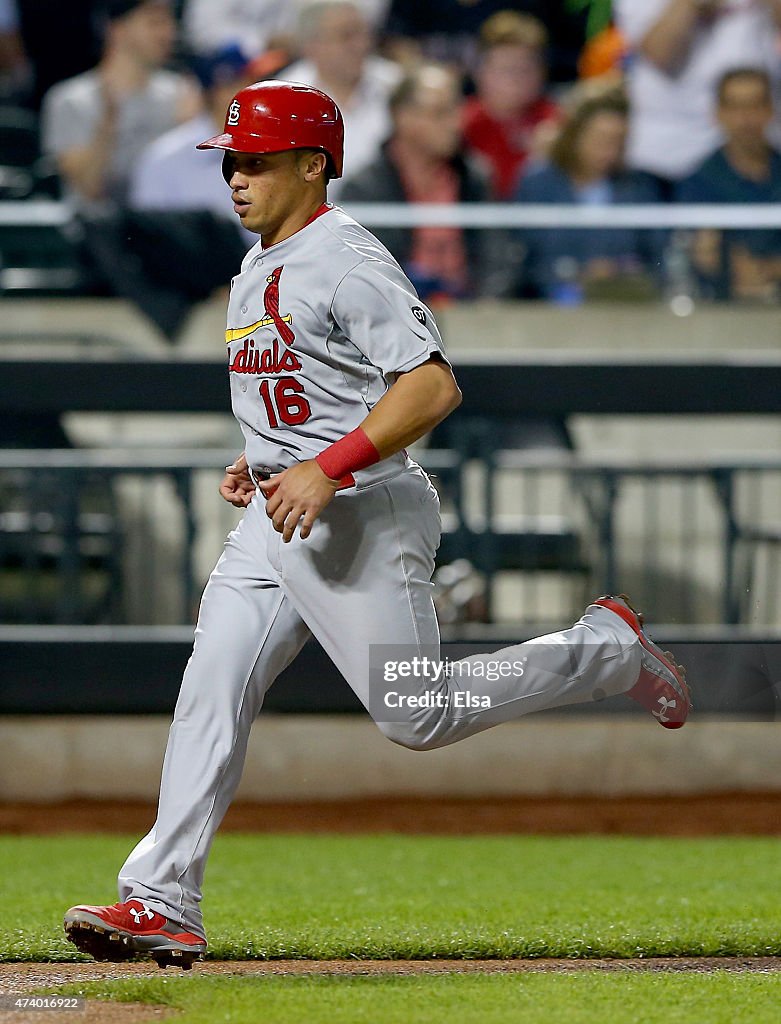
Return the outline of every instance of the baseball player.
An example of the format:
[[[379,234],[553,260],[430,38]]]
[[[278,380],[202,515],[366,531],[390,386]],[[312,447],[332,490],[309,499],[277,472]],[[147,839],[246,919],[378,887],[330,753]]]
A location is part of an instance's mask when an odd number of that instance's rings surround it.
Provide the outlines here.
[[[73,907],[65,916],[65,931],[78,948],[102,960],[122,960],[141,954],[188,969],[208,948],[200,906],[202,879],[212,840],[239,783],[250,729],[270,685],[314,635],[390,740],[417,751],[440,747],[537,710],[627,693],[669,728],[684,725],[691,703],[682,670],[645,635],[640,617],[623,597],[601,597],[573,627],[490,655],[475,656],[423,675],[408,669],[440,644],[430,582],[440,533],[438,496],[427,475],[404,451],[457,407],[461,397],[434,320],[389,252],[366,230],[326,199],[327,181],[342,174],[343,126],[337,104],[315,88],[269,80],[241,90],[228,107],[224,133],[200,145],[224,150],[223,170],[240,223],[260,236],[231,285],[226,336],[232,405],[245,437],[245,450],[227,470],[219,492],[243,512],[204,590],[191,657],[185,671],[164,759],[157,820],[120,869],[117,905]],[[393,654],[393,682],[379,687],[370,659],[378,647]]]

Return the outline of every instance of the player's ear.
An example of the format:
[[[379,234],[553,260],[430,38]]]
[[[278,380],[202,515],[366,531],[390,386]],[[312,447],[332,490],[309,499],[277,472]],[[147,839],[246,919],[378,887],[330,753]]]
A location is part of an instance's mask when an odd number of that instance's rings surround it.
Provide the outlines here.
[[[327,157],[323,152],[314,150],[309,150],[302,153],[301,168],[305,180],[310,181],[314,181],[319,178],[325,181],[325,173],[327,162]]]

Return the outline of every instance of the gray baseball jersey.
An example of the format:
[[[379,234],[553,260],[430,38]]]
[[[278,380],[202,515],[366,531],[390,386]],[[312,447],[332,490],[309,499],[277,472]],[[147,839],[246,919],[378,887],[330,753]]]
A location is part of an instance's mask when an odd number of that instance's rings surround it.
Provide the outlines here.
[[[433,318],[388,250],[370,233],[338,208],[321,207],[321,213],[296,234],[264,250],[259,241],[246,255],[239,275],[233,279],[226,332],[233,409],[245,436],[247,463],[255,469],[279,470],[314,457],[359,425],[385,392],[395,373],[412,370],[435,353],[444,358],[441,338]],[[392,477],[406,466],[406,455],[399,453],[355,474],[357,488]]]
[[[401,453],[355,475],[356,486],[342,490],[322,511],[305,541],[298,532],[285,544],[267,516],[264,497],[257,492],[229,539],[203,594],[192,656],[185,671],[164,761],[157,821],[126,861],[119,876],[119,900],[138,899],[197,935],[205,935],[200,906],[202,880],[211,842],[240,780],[251,725],[261,708],[266,691],[311,635],[316,637],[387,737],[415,750],[443,746],[534,711],[626,692],[639,677],[641,650],[636,633],[617,614],[595,605],[571,629],[455,663],[453,676],[439,675],[432,691],[430,678],[404,672],[392,681],[393,695],[372,690],[370,651],[384,648],[395,658],[438,653],[439,636],[430,583],[440,534],[438,495],[424,472]],[[233,405],[245,435],[248,463],[256,469],[280,469],[314,456],[361,423],[397,372],[411,370],[443,349],[432,317],[383,245],[341,211],[331,208],[290,238],[268,248],[253,247],[232,286],[227,335]],[[466,677],[471,703],[461,702]],[[498,658],[511,669],[497,674]]]

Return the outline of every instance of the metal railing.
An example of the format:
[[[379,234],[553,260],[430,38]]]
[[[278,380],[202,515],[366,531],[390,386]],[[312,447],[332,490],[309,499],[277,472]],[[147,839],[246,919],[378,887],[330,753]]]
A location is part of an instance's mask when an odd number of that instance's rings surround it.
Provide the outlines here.
[[[576,204],[486,203],[344,203],[344,210],[369,228],[383,227],[450,226],[470,228],[635,228],[644,229],[705,228],[728,229],[781,228],[781,208],[776,204],[678,204],[658,203],[609,205],[609,218],[605,206],[587,206]],[[0,202],[0,227],[40,227],[63,228],[77,221],[76,212],[66,201]]]
[[[594,592],[632,590],[652,620],[687,623],[781,624],[781,528],[776,517],[781,493],[781,458],[670,459],[662,461],[592,460],[568,453],[486,449],[465,455],[452,450],[423,450],[415,454],[433,476],[442,496],[443,539],[438,558],[439,565],[465,560],[484,590],[466,617],[521,623],[548,622],[575,615]],[[216,450],[5,451],[0,451],[0,621],[13,623],[166,624],[193,622],[201,587],[238,515],[215,494],[224,466],[236,453]]]
[[[781,493],[781,459],[744,456],[682,458],[675,456],[657,460],[593,459],[563,454],[559,458],[507,450],[485,454],[489,466],[486,489],[494,508],[509,499],[514,485],[528,507],[532,493],[538,503],[545,500],[545,486],[558,486],[571,529],[580,537],[582,558],[589,586],[606,593],[627,590],[640,594],[649,618],[669,622],[774,625],[781,621],[781,535],[777,515]]]
[[[690,314],[692,291],[705,300],[733,298],[734,259],[730,232],[781,228],[781,211],[776,204],[676,204],[660,203],[603,205],[506,203],[346,203],[345,210],[370,229],[446,226],[498,231],[494,247],[500,250],[495,287],[514,293],[522,284],[512,278],[511,268],[520,268],[526,243],[511,238],[511,232],[527,229],[635,229],[652,233],[654,255],[636,253],[634,271],[618,273],[613,290],[607,283],[614,275],[587,281],[589,297],[646,300],[658,294],[663,279],[670,298],[684,297],[671,308],[679,315]],[[82,294],[99,287],[99,275],[83,248],[85,223],[67,200],[0,202],[0,293]],[[705,228],[721,232],[715,265],[712,258],[695,272],[691,249],[695,230]],[[744,281],[735,297],[777,302],[778,286],[774,273],[765,283],[765,270],[746,296]],[[564,262],[555,276],[561,278],[561,295],[568,295],[578,271],[571,258],[563,254]],[[662,266],[656,267],[658,248]],[[556,288],[550,298],[558,301]]]

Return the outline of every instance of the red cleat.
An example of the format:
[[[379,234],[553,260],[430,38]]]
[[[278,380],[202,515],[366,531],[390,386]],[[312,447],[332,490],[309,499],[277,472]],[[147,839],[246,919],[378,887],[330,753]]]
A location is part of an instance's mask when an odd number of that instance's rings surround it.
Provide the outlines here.
[[[64,926],[68,938],[77,948],[98,960],[119,962],[131,959],[140,954],[151,956],[162,968],[173,965],[189,970],[195,960],[200,959],[207,950],[206,940],[151,909],[140,898],[109,906],[80,905],[71,908],[65,915]]]
[[[644,630],[642,617],[631,605],[624,594],[615,597],[607,595],[597,599],[594,603],[619,615],[638,635],[643,651],[640,674],[636,685],[625,694],[636,701],[653,715],[663,727],[670,729],[679,728],[685,724],[692,706],[690,692],[685,679],[685,671],[682,666],[678,665],[670,652],[664,652],[652,642]]]

